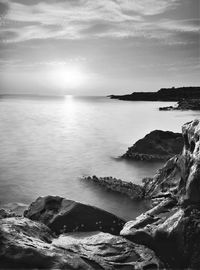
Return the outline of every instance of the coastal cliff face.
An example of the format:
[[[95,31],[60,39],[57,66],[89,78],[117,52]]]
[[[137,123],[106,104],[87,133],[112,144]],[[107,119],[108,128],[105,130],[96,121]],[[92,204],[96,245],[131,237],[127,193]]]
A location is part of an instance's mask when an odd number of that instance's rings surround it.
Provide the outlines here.
[[[169,131],[155,130],[148,134],[143,138],[137,141],[133,146],[129,148],[125,154],[122,157],[126,159],[141,160],[166,160],[181,152],[183,147],[183,143],[182,134],[180,133],[174,133]]]
[[[184,140],[184,146],[182,154],[171,159],[165,165],[157,174],[153,179],[149,179],[146,183],[146,194],[151,198],[157,201],[156,206],[147,212],[138,217],[136,220],[127,222],[121,232],[121,235],[136,243],[145,245],[153,249],[156,253],[169,267],[188,268],[200,269],[200,190],[200,128],[200,124],[199,119],[186,124],[182,127],[182,131]]]

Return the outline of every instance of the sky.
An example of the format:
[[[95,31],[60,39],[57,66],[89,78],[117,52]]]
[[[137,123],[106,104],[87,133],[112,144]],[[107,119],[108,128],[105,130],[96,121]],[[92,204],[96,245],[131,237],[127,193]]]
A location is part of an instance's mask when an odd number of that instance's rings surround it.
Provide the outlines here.
[[[0,0],[0,93],[55,95],[65,94],[80,95],[102,95],[131,93],[137,91],[156,91],[163,87],[194,86],[200,86],[200,0],[194,0]]]

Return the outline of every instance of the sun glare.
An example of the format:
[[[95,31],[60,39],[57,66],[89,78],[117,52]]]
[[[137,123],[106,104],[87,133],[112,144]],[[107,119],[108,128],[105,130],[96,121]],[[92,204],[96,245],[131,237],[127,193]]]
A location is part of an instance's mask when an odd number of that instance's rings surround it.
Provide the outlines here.
[[[76,88],[83,85],[86,81],[87,77],[80,67],[76,66],[60,66],[53,71],[53,78],[57,84],[65,88]]]

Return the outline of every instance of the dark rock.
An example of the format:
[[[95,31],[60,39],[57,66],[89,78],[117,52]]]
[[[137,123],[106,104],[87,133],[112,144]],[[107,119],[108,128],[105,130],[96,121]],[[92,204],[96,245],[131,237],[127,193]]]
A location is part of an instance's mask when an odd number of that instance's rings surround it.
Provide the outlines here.
[[[30,205],[27,211],[25,211],[24,216],[29,218],[33,220],[42,222],[48,226],[53,231],[58,234],[65,232],[74,232],[79,231],[83,232],[90,231],[95,231],[97,230],[114,234],[118,234],[122,228],[125,221],[112,214],[98,208],[83,204],[56,196],[48,196],[46,197],[40,197],[34,202]]]
[[[177,105],[168,107],[160,107],[159,110],[166,110],[164,111],[169,110],[200,110],[200,99],[183,99],[179,101],[178,101]]]
[[[149,267],[153,265],[154,269],[158,269],[163,268],[163,265],[159,259],[155,256],[154,252],[143,246],[134,244],[118,236],[114,236],[107,233],[98,232],[82,233],[74,233],[61,235],[56,239],[49,228],[43,224],[24,218],[6,218],[0,220],[0,269],[69,269],[73,270],[77,269],[84,270],[110,270],[119,269],[123,270],[136,269],[149,269]]]
[[[179,101],[178,100],[177,106],[176,104],[173,108],[172,106],[168,107],[160,107],[159,110],[162,111],[177,110],[184,111],[188,110],[199,111],[200,109],[200,99],[183,99]]]
[[[127,159],[142,160],[166,160],[181,152],[183,147],[183,141],[182,134],[180,133],[175,133],[168,131],[154,130],[148,134],[143,138],[139,140],[131,147],[128,150],[122,157]]]
[[[112,95],[108,96],[112,99],[115,99],[131,101],[178,101],[182,99],[196,99],[200,98],[200,87],[181,87],[177,88],[174,87],[170,88],[163,88],[156,92],[133,92],[132,94],[122,95]]]
[[[144,190],[142,186],[134,184],[135,183],[123,181],[121,179],[117,179],[112,177],[98,177],[94,176],[92,177],[85,177],[81,179],[83,180],[90,181],[104,187],[108,190],[109,190],[123,194],[127,195],[129,197],[134,200],[139,200],[144,199]]]

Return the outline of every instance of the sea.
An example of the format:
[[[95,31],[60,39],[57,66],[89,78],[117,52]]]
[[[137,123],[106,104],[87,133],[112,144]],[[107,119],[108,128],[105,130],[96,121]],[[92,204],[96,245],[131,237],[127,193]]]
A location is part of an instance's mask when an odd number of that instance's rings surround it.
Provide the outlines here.
[[[135,183],[139,185],[144,177],[152,177],[163,164],[163,162],[128,161],[118,158],[131,146],[138,140],[153,130],[157,129],[181,132],[181,126],[185,123],[200,117],[200,112],[188,111],[159,111],[159,107],[163,106],[174,105],[174,102],[139,102],[114,100],[107,97],[88,97],[66,96],[56,98],[19,96],[5,96],[0,99],[0,206],[20,212],[39,196],[56,195],[87,204],[99,207],[127,220],[132,219],[148,209],[148,202],[135,202],[125,196],[114,192],[108,191],[101,187],[81,180],[82,176],[110,176]]]

